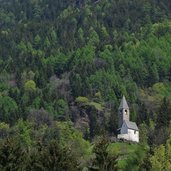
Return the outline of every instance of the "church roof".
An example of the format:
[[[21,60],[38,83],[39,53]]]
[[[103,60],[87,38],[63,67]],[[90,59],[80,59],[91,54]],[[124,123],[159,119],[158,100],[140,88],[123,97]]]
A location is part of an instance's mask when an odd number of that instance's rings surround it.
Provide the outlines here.
[[[121,101],[120,104],[119,109],[124,109],[122,108],[127,109],[129,108],[126,100],[125,96],[123,96]]]
[[[124,121],[129,129],[138,130],[139,130],[135,122],[127,121],[129,120],[124,120]]]

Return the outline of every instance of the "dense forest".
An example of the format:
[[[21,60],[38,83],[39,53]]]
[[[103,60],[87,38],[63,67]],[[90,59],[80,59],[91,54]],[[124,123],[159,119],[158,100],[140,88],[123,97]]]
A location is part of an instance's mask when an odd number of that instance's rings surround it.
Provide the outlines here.
[[[71,0],[0,0],[0,170],[5,171],[104,171],[171,171],[171,0],[165,0]],[[110,137],[116,136],[119,104],[123,94],[129,101],[131,120],[137,122],[140,132],[140,143],[111,142]]]

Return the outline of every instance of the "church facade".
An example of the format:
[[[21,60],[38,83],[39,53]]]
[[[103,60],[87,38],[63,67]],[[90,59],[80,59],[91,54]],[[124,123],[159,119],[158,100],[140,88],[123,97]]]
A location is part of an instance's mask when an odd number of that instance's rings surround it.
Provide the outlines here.
[[[118,139],[121,139],[130,141],[139,142],[139,130],[135,122],[131,122],[130,119],[130,111],[126,100],[124,96],[123,97],[120,103],[120,105],[118,111]]]

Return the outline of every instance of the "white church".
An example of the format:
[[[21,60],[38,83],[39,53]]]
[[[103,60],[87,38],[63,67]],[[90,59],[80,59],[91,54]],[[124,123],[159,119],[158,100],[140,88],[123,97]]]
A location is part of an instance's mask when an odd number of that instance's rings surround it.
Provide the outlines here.
[[[130,113],[128,105],[126,100],[124,96],[123,97],[120,104],[118,111],[118,139],[121,139],[130,141],[139,142],[139,130],[135,122],[131,122],[129,119],[130,117]]]

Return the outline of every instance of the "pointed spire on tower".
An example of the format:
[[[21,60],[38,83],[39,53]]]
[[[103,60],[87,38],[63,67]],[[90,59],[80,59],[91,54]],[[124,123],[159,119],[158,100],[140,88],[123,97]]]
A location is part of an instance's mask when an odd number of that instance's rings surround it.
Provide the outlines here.
[[[129,109],[125,96],[123,96],[121,101],[120,104],[119,109]]]

